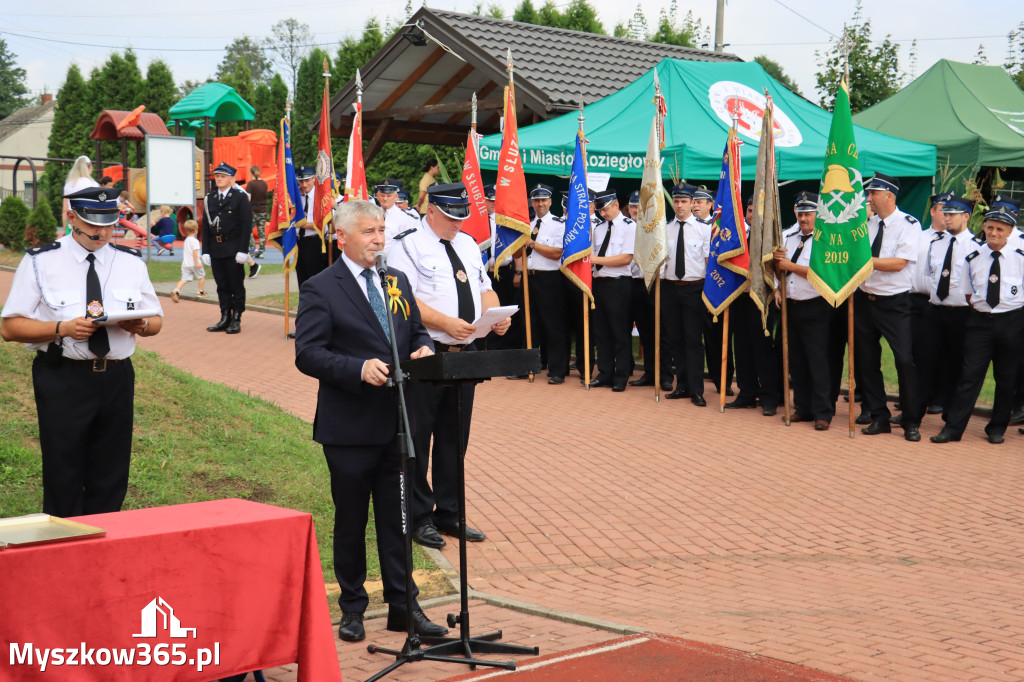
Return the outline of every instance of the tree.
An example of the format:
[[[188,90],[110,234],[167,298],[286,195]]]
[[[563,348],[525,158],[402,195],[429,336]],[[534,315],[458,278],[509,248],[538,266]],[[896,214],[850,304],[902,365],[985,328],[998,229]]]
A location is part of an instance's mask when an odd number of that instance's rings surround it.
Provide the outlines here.
[[[366,21],[360,40],[346,38],[341,44],[331,70],[331,89],[332,93],[336,92],[356,75],[356,70],[364,66],[384,43],[384,39],[380,29],[380,24],[376,18],[372,17]]]
[[[499,19],[502,19],[504,15],[503,10],[500,4],[493,2],[490,3],[485,6],[483,2],[477,2],[472,12],[471,13],[476,16],[482,16]]]
[[[778,63],[764,55],[754,57],[754,61],[761,65],[770,76],[795,93],[802,96],[799,89]]]
[[[649,41],[685,47],[698,47],[703,43],[709,42],[707,36],[710,27],[705,27],[701,19],[693,15],[692,11],[688,12],[682,22],[677,24],[675,2],[673,2],[668,13],[662,9],[659,19],[658,27]]]
[[[313,165],[316,156],[318,141],[317,133],[309,128],[316,116],[320,113],[324,86],[323,69],[323,61],[327,55],[321,48],[314,48],[302,62],[298,71],[297,87],[292,110],[291,145],[296,165]]]
[[[563,28],[563,19],[562,15],[557,8],[552,0],[546,0],[538,12],[538,19],[537,24],[557,28]]]
[[[626,36],[635,40],[646,40],[649,31],[647,21],[642,9],[642,6],[639,2],[635,11],[629,22]]]
[[[25,84],[26,71],[22,68],[16,66],[16,55],[8,50],[6,42],[0,37],[0,119],[5,118],[14,111],[26,105],[28,100],[23,96],[29,91]]]
[[[563,14],[562,28],[590,33],[601,34],[605,33],[603,26],[597,17],[597,10],[585,0],[572,0]]]
[[[240,97],[248,102],[252,102],[254,93],[254,80],[248,66],[245,62],[237,62],[233,67],[233,71],[223,74],[218,81],[233,88]]]
[[[523,0],[516,8],[513,15],[513,20],[518,22],[534,24],[535,25],[539,24],[539,16],[532,3],[531,0]]]
[[[53,241],[56,237],[57,222],[47,201],[39,201],[27,218],[26,223],[27,227],[34,233],[34,243],[29,243],[28,246],[34,246],[40,243],[47,243]]]
[[[20,197],[13,195],[0,201],[0,240],[8,249],[19,251],[23,249],[26,224],[29,213],[28,209]]]
[[[309,26],[293,18],[289,18],[277,22],[272,28],[273,37],[267,39],[267,46],[275,53],[277,61],[292,75],[292,90],[293,95],[297,92],[298,78],[298,71],[305,56],[308,52],[311,36]]]
[[[144,102],[145,83],[134,52],[128,48],[123,55],[113,52],[101,69],[94,69],[88,84],[88,99],[90,106],[89,116],[90,120],[89,131],[101,112],[106,109],[130,111]],[[108,161],[119,161],[121,157],[121,143],[117,141],[101,141],[100,146],[101,159]]]
[[[844,26],[843,34],[838,41],[830,39],[830,48],[827,53],[815,52],[819,67],[816,77],[820,105],[831,110],[835,100],[835,93],[844,71],[843,49],[848,50],[851,110],[855,114],[887,98],[898,91],[901,78],[898,53],[899,44],[892,42],[889,35],[881,42],[873,41],[871,22],[862,18],[862,3],[858,0],[852,22]]]
[[[280,121],[285,115],[288,93],[288,88],[280,74],[275,73],[269,86],[264,84],[256,87],[253,104],[256,110],[256,115],[253,123],[253,127],[273,130],[280,133]]]
[[[168,65],[162,59],[155,59],[149,63],[144,87],[143,103],[147,106],[147,111],[159,115],[165,122],[169,120],[169,110],[178,99],[178,93],[172,73]]]
[[[988,59],[984,44],[979,44],[978,50],[975,57],[974,61],[971,63],[978,65],[988,65]]]
[[[1007,58],[1003,65],[1005,70],[1022,90],[1024,90],[1024,21],[1021,21],[1014,31],[1009,32],[1007,37],[1008,43]]]
[[[267,57],[262,46],[256,41],[245,35],[234,40],[226,49],[224,57],[218,66],[215,77],[218,82],[224,82],[225,76],[238,73],[238,66],[243,65],[248,68],[254,88],[261,84],[269,84],[273,74],[271,62]]]
[[[181,83],[178,90],[179,98],[183,98],[205,83],[195,80],[186,80]]]
[[[92,111],[92,107],[88,99],[88,86],[84,79],[78,66],[72,63],[67,72],[64,82],[58,91],[56,99],[57,103],[54,113],[54,119],[49,140],[47,155],[53,158],[74,158],[82,154],[91,154],[92,143],[88,137],[95,120]],[[70,164],[48,161],[45,165],[45,171],[40,181],[40,185],[54,214],[60,216],[62,211],[62,203],[63,187],[67,174],[70,170]]]

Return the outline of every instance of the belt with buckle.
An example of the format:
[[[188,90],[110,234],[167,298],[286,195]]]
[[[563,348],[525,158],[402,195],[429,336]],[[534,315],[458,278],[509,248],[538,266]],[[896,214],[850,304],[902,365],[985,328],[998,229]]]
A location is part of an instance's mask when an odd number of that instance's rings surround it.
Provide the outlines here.
[[[90,368],[94,372],[104,372],[109,368],[116,366],[127,361],[129,359],[117,359],[99,358],[82,360],[65,357],[60,357],[60,364],[80,368]],[[46,354],[42,351],[37,351],[37,356],[43,356]]]
[[[222,243],[223,240],[221,236],[220,237],[219,235],[215,237],[216,242],[221,243]]]
[[[444,352],[458,352],[463,350],[466,346],[465,344],[445,344],[440,342],[434,341],[435,351]]]
[[[671,284],[677,286],[691,286],[704,283],[703,279],[698,280],[691,280],[687,281],[681,280],[663,280]]]

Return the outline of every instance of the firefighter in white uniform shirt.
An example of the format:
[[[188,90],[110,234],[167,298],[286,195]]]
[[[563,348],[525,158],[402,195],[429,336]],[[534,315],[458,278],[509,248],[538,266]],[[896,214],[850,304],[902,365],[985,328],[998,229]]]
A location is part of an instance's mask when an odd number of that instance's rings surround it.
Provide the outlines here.
[[[596,253],[591,258],[594,270],[594,286],[595,307],[592,316],[598,359],[598,375],[591,381],[591,386],[606,386],[617,392],[624,392],[632,367],[631,323],[629,313],[629,305],[631,282],[631,266],[635,240],[635,223],[620,212],[617,196],[613,188],[598,194],[595,204],[604,221],[595,227],[593,245]]]
[[[401,182],[391,177],[375,185],[375,197],[379,205],[385,211],[385,249],[389,248],[396,236],[410,229],[417,229],[420,224],[420,219],[414,219],[397,205],[398,193],[401,188]]]

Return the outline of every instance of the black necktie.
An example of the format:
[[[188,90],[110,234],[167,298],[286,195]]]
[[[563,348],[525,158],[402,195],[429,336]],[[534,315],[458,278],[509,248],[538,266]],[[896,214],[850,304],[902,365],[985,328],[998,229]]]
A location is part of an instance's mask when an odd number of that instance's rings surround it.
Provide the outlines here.
[[[991,310],[995,310],[1000,301],[1000,280],[1001,270],[999,260],[1001,253],[998,251],[992,251],[992,262],[989,273],[986,300]]]
[[[938,298],[941,301],[945,300],[949,294],[951,267],[954,248],[956,241],[955,237],[951,236],[950,243],[945,256],[936,292]],[[944,233],[939,233],[939,239],[943,238]]]
[[[308,216],[309,214],[308,203],[308,194],[304,194],[303,197],[303,201],[304,215]]]
[[[809,234],[800,235],[800,243],[795,250],[791,259],[791,263],[797,264],[799,258],[802,252],[805,243],[807,239],[814,235],[813,233]]]
[[[86,283],[86,297],[87,301],[86,314],[87,319],[96,318],[103,314],[102,299],[102,291],[98,276],[95,269],[95,254],[89,253],[86,258],[89,262]],[[98,358],[104,358],[110,350],[107,328],[101,326],[91,335],[88,341],[88,349]],[[98,307],[92,304],[98,303]]]
[[[473,299],[472,289],[469,283],[468,274],[462,262],[450,241],[440,240],[445,247],[446,252],[451,263],[454,275],[458,300],[458,317],[471,324],[474,320],[475,307]]]
[[[871,246],[871,252],[873,257],[879,257],[884,233],[884,220],[880,220],[879,222],[877,234]]]
[[[539,234],[539,230],[541,225],[541,218],[538,217],[534,225],[534,229],[531,235],[531,239],[535,241]],[[527,252],[527,256],[531,255],[533,251],[533,247],[527,247],[526,252]]]
[[[675,275],[680,281],[685,277],[685,250],[684,235],[685,221],[679,221],[679,231],[677,241],[675,256]]]
[[[604,257],[607,251],[610,241],[610,237],[612,229],[612,222],[607,220],[607,230],[598,252],[598,257]],[[594,269],[599,270],[604,266],[602,265],[596,265]]]

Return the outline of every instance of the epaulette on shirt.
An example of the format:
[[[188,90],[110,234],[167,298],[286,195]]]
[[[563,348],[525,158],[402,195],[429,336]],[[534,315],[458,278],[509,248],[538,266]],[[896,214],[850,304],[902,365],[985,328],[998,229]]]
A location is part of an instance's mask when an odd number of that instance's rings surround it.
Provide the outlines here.
[[[401,240],[405,237],[417,231],[418,228],[411,228],[402,232],[394,237],[395,240]]]
[[[555,216],[554,215],[553,220],[560,223],[564,223],[567,219],[563,216]]]
[[[41,244],[27,250],[27,253],[34,256],[47,251],[59,249],[62,245],[57,241],[53,241],[46,244]]]
[[[1024,249],[1020,248],[1019,248],[1015,250],[1017,251],[1016,252],[1022,256],[1024,256]]]
[[[915,217],[908,214],[907,216],[906,214],[906,220],[911,224],[916,224],[919,222]]]
[[[985,244],[986,240],[983,236],[979,235],[972,236],[972,240],[979,244]]]
[[[135,248],[120,244],[113,244],[113,243],[109,245],[115,250],[122,251],[141,258],[142,256],[141,251]]]
[[[630,224],[634,222],[633,221],[632,219],[628,217],[623,217],[624,221],[626,224]]]
[[[980,255],[980,251],[975,251],[966,256],[965,260],[968,262],[972,261],[972,260]]]

